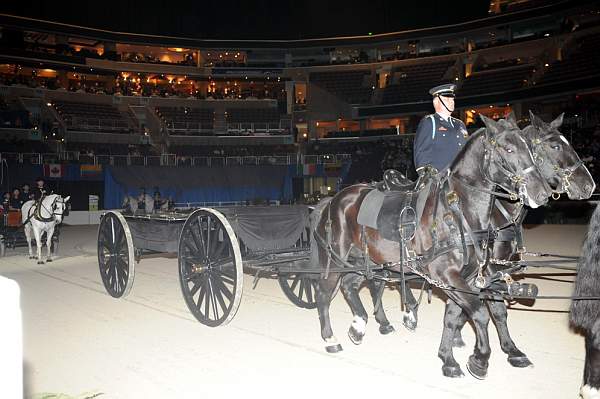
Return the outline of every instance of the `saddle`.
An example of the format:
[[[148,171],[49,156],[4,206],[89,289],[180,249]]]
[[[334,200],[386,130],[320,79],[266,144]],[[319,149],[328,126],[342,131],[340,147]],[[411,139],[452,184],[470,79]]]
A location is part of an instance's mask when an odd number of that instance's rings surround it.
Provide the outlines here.
[[[361,204],[356,221],[361,225],[376,229],[384,239],[398,242],[411,239],[416,229],[417,223],[421,216],[432,185],[432,179],[428,179],[424,182],[420,179],[415,182],[410,181],[399,172],[394,170],[387,170],[384,174],[384,180],[374,185],[374,189],[367,194]]]
[[[384,172],[382,182],[376,183],[376,187],[381,191],[401,191],[406,192],[414,190],[419,180],[413,181],[409,179],[400,172],[393,169],[389,169]]]

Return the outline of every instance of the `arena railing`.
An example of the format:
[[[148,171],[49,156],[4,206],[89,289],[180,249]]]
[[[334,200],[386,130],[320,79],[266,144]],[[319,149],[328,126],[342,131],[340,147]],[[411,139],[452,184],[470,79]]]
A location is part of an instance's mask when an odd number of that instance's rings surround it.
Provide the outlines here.
[[[262,200],[259,204],[255,204],[248,201],[225,201],[203,202],[178,202],[174,203],[174,207],[179,210],[194,209],[201,207],[209,207],[213,208],[218,207],[244,206],[261,205],[280,205],[281,202],[278,200]]]
[[[258,123],[260,122],[252,122],[230,123],[227,124],[227,131],[231,134],[248,132],[251,133],[265,133],[269,134],[278,133],[284,133],[290,130],[283,125],[282,120],[278,123],[272,122],[267,123],[267,122]]]
[[[184,156],[175,154],[149,155],[95,155],[80,153],[76,151],[66,151],[54,153],[34,153],[0,152],[0,160],[13,164],[29,164],[38,165],[52,163],[71,163],[118,166],[185,166],[208,167],[233,166],[268,165],[317,164],[333,164],[351,160],[352,156],[346,153],[338,154],[306,155],[298,154],[251,156]]]

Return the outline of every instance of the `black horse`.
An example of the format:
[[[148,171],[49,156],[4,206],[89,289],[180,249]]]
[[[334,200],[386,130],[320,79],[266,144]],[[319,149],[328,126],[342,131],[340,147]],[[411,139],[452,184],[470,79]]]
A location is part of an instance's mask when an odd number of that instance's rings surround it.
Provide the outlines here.
[[[595,188],[595,184],[591,175],[575,151],[563,135],[558,130],[562,123],[563,114],[548,124],[531,113],[531,125],[523,129],[523,136],[527,142],[537,166],[542,175],[553,191],[554,196],[566,193],[570,199],[578,200],[590,198]],[[497,199],[496,207],[492,215],[492,223],[499,232],[493,244],[493,258],[500,260],[517,260],[524,248],[522,241],[522,222],[525,212],[520,202]],[[525,367],[533,365],[526,355],[518,349],[510,335],[507,324],[507,309],[504,301],[488,301],[487,304],[495,322],[502,350],[508,355],[507,361],[514,367]],[[440,346],[440,354],[444,354],[450,346],[460,347],[465,345],[460,332],[466,322],[466,316],[454,302],[448,300],[444,322],[445,328],[454,328],[455,332],[443,336]],[[499,264],[490,264],[487,272],[491,275],[504,268]],[[505,121],[500,122],[517,129],[515,117],[510,117]]]
[[[580,394],[585,399],[600,399],[600,300],[583,300],[573,300],[570,311],[570,325],[585,336],[585,362],[582,388]],[[591,218],[586,238],[584,242],[575,280],[573,296],[578,297],[600,297],[600,207],[597,206]]]
[[[537,169],[525,141],[516,129],[510,129],[486,119],[488,125],[485,130],[472,135],[447,171],[440,173],[437,188],[429,192],[413,238],[409,243],[410,251],[414,256],[406,258],[407,262],[400,264],[400,244],[396,241],[384,239],[376,229],[362,228],[357,222],[357,215],[364,198],[374,187],[367,185],[354,185],[343,190],[332,199],[320,205],[316,228],[313,232],[315,253],[315,259],[325,271],[316,284],[316,298],[322,333],[328,353],[342,350],[333,333],[329,318],[329,305],[340,278],[341,290],[355,317],[348,334],[353,341],[362,339],[368,317],[358,295],[358,288],[369,273],[347,270],[340,272],[336,267],[368,266],[371,262],[391,270],[418,274],[437,287],[448,288],[447,295],[458,304],[475,326],[477,341],[467,366],[471,373],[479,378],[486,377],[490,350],[488,333],[489,313],[477,296],[473,294],[473,280],[480,273],[490,250],[477,245],[464,247],[464,232],[484,230],[489,227],[496,185],[516,196],[529,206],[536,207],[545,203],[551,191]],[[451,351],[442,356],[444,374],[462,373]]]

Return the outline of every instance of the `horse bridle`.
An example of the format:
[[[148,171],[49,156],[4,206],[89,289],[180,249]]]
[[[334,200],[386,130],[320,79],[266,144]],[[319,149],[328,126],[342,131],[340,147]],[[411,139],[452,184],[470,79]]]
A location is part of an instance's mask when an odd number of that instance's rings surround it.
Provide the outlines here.
[[[507,198],[513,201],[518,200],[522,203],[524,202],[523,194],[525,183],[525,177],[529,174],[537,170],[535,164],[524,169],[520,173],[513,171],[505,157],[499,150],[500,146],[494,138],[487,140],[483,135],[484,145],[484,159],[480,166],[480,171],[486,181],[499,186],[508,193],[508,195],[497,191],[480,189],[478,190],[487,192],[498,197]],[[505,185],[494,181],[488,174],[489,167],[491,162],[493,152],[500,158],[500,162],[496,165],[499,170],[513,184],[509,189]]]
[[[557,189],[553,189],[552,198],[556,200],[559,198],[561,193],[569,193],[569,188],[571,184],[570,179],[574,172],[580,167],[584,165],[583,162],[576,153],[577,161],[573,166],[564,168],[559,165],[549,157],[544,158],[537,153],[538,149],[543,150],[547,145],[547,141],[555,135],[554,133],[550,133],[542,137],[536,137],[531,140],[534,160],[540,168],[547,159],[550,165],[560,180],[560,184]],[[564,138],[563,134],[557,133],[562,138]]]
[[[57,204],[60,197],[56,197],[52,203],[51,206],[51,210],[48,209],[43,203],[43,197],[40,201],[38,210],[35,211],[35,218],[40,221],[45,222],[49,222],[53,221],[55,215],[56,216],[63,216],[64,214],[64,208],[60,214],[56,212],[57,208],[56,204]],[[41,207],[51,215],[47,218],[41,216],[41,212],[38,211]],[[64,204],[64,201],[60,202]],[[66,203],[65,206],[66,208]]]

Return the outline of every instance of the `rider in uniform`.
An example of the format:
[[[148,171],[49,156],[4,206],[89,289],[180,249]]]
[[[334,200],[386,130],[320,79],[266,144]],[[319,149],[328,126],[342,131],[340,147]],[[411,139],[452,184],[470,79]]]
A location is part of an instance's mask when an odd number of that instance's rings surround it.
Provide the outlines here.
[[[456,84],[444,84],[432,88],[429,92],[433,97],[434,114],[427,115],[421,120],[418,126],[413,148],[415,168],[420,177],[429,174],[435,174],[449,166],[464,145],[468,137],[468,133],[465,125],[462,121],[451,116],[454,109],[454,103]]]
[[[32,191],[34,199],[35,199],[36,203],[39,203],[43,197],[49,194],[48,189],[45,185],[45,180],[41,177],[39,177],[36,181],[36,187],[34,187],[33,191]]]

